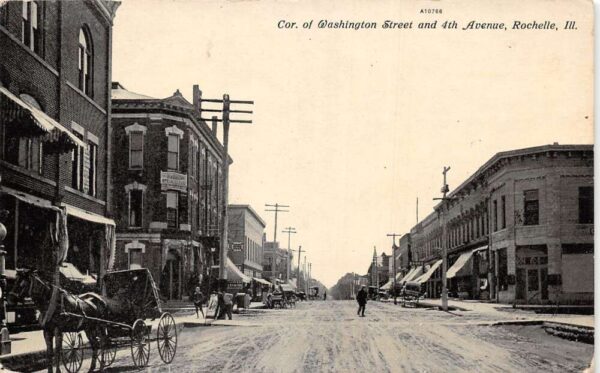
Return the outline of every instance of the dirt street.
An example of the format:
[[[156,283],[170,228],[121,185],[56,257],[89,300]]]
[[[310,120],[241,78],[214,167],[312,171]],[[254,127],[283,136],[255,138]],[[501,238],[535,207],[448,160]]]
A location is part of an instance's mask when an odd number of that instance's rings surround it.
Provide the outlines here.
[[[489,320],[487,316],[470,311],[447,313],[436,310],[405,308],[388,303],[368,302],[366,318],[357,317],[355,303],[350,301],[317,301],[298,304],[297,309],[277,310],[254,310],[242,315],[234,315],[235,326],[220,326],[187,328],[181,333],[176,358],[171,367],[161,364],[154,344],[152,348],[149,371],[156,372],[403,372],[576,372],[586,368],[592,358],[593,345],[565,340],[549,335],[539,326],[486,326],[481,324]],[[127,350],[118,352],[116,362],[108,371],[117,372],[130,371],[132,366],[131,358]]]

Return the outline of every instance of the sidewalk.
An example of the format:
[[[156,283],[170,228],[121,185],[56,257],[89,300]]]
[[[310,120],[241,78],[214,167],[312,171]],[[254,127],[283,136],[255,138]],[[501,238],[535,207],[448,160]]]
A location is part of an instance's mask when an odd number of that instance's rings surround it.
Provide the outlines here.
[[[2,367],[2,363],[12,366],[27,366],[27,362],[41,359],[45,359],[46,347],[42,330],[35,330],[11,334],[11,353],[6,355],[0,356],[0,370],[6,371]],[[250,325],[236,320],[235,314],[233,320],[217,320],[209,319],[205,320],[201,318],[197,319],[195,315],[195,307],[185,307],[176,309],[163,309],[172,313],[179,330],[188,327],[219,325],[228,325],[235,326]],[[254,302],[250,304],[249,309],[260,309],[265,306],[259,302]],[[145,321],[152,326],[152,330],[155,331],[159,320],[157,319],[153,321],[147,320]],[[88,342],[83,332],[84,343]],[[242,308],[241,312],[245,312]]]
[[[492,319],[497,319],[499,323],[514,321],[527,322],[546,322],[569,325],[576,327],[591,328],[595,328],[595,320],[594,315],[556,314],[538,314],[531,311],[513,308],[511,304],[504,304],[470,301],[448,300],[448,306],[461,310],[474,311],[478,313],[487,315]],[[419,306],[424,307],[441,307],[441,299],[431,299],[427,298],[419,301]]]

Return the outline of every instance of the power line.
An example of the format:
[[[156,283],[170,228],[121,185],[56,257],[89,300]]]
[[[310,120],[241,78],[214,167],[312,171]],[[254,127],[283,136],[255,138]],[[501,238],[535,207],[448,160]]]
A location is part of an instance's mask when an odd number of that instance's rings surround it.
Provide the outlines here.
[[[284,205],[277,203],[273,204],[265,204],[266,208],[267,207],[272,209],[265,209],[265,211],[270,212],[274,212],[274,233],[273,242],[277,242],[276,238],[277,234],[277,223],[278,213],[281,212],[289,212],[289,210],[285,210],[285,209],[291,207],[288,205]]]
[[[290,255],[289,255],[291,248],[290,244],[291,238],[291,234],[296,234],[297,232],[294,227],[287,227],[286,229],[282,231],[284,233],[288,233],[288,243],[287,250],[286,271],[286,281],[289,281],[290,269]]]

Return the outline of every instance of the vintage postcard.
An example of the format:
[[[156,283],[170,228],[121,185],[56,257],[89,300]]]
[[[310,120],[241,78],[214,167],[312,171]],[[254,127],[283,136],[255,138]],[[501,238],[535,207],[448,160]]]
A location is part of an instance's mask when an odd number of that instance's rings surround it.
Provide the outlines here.
[[[0,0],[0,367],[6,372],[449,372],[592,372],[594,367],[594,3],[586,0],[455,0],[239,0]]]

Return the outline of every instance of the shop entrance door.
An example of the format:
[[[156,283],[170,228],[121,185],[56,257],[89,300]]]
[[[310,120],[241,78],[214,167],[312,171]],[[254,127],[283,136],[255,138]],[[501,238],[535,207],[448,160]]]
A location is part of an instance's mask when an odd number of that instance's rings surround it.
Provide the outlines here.
[[[163,294],[168,300],[173,300],[180,299],[180,293],[181,289],[180,284],[181,276],[180,278],[181,270],[181,261],[178,255],[173,251],[169,251],[167,258],[166,264],[163,270],[161,278],[161,290]]]
[[[532,303],[542,303],[548,299],[548,286],[547,282],[548,270],[547,268],[548,264],[547,250],[545,245],[539,245],[537,246],[531,246],[517,247],[516,266],[516,278],[517,282],[516,291],[516,299],[527,304]]]

